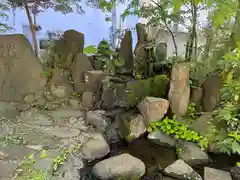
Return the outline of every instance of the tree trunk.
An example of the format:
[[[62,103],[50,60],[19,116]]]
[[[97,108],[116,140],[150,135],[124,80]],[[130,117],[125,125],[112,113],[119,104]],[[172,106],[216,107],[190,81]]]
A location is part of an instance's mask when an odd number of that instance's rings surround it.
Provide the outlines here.
[[[29,23],[32,35],[34,47],[34,51],[37,58],[38,56],[38,43],[37,41],[35,28],[33,23],[29,8],[27,4],[28,3],[24,3],[24,7],[25,7],[26,14],[28,18]]]

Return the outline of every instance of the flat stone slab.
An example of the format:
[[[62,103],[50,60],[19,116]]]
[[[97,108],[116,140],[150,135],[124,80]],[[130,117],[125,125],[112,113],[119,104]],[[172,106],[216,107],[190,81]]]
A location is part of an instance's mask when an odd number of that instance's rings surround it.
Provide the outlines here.
[[[12,177],[14,173],[18,167],[18,162],[13,162],[1,161],[0,159],[0,180],[3,179],[1,180],[6,180],[11,177]]]
[[[204,169],[204,180],[232,180],[232,178],[229,172],[224,171],[212,168],[206,167]]]

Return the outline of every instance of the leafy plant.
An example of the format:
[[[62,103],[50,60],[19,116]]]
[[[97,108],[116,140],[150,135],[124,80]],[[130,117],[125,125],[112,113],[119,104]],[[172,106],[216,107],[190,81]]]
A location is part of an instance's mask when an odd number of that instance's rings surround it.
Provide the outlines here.
[[[195,103],[190,103],[188,107],[186,118],[188,121],[188,122],[192,123],[190,122],[194,122],[192,121],[195,120],[197,118],[196,105]]]
[[[116,68],[120,68],[125,64],[125,60],[124,59],[119,53],[112,50],[108,42],[104,40],[100,42],[98,46],[97,52],[95,55],[97,63],[99,63],[101,68],[108,74],[111,75],[115,75]]]
[[[94,54],[98,51],[97,50],[96,46],[92,45],[90,46],[88,46],[84,48],[83,53],[86,54]]]
[[[148,132],[157,131],[161,131],[166,134],[169,135],[173,136],[176,139],[182,139],[186,141],[196,142],[201,148],[206,149],[208,146],[208,140],[206,137],[202,136],[201,136],[196,132],[192,130],[186,125],[177,121],[176,122],[176,117],[172,118],[174,119],[170,119],[167,117],[161,121],[153,122],[149,125],[148,130]]]

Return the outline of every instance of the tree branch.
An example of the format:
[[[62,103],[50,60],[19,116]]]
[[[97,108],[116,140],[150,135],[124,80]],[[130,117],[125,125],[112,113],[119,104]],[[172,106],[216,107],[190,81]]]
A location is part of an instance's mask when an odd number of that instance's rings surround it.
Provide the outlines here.
[[[163,20],[165,26],[170,33],[172,38],[175,50],[175,54],[177,58],[178,55],[177,45],[176,42],[175,37],[172,31],[168,25],[166,19],[167,15],[165,14],[164,9],[161,5],[157,3],[153,0],[150,1],[156,5],[156,6],[160,8],[161,12],[162,12]]]

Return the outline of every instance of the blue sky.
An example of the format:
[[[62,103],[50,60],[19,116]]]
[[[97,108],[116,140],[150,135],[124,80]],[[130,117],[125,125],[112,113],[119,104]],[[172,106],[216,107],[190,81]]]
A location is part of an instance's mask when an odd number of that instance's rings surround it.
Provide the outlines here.
[[[105,22],[106,14],[97,9],[95,9],[85,6],[83,9],[87,12],[83,15],[74,12],[66,15],[64,15],[51,9],[40,13],[37,17],[37,24],[41,25],[42,29],[38,34],[38,38],[45,37],[46,30],[59,30],[64,31],[70,29],[74,29],[85,34],[85,46],[90,45],[96,45],[104,38],[109,38],[109,28],[112,24],[109,22]],[[10,33],[23,33],[22,28],[22,24],[28,24],[28,20],[26,16],[25,11],[21,9],[17,9],[15,13],[15,20],[14,20],[11,11],[9,14],[9,18],[8,23],[14,27],[16,30]],[[124,28],[133,28],[137,22],[137,18],[132,16],[132,17],[127,18]],[[120,5],[117,9],[117,13],[120,14],[125,9],[124,5]],[[134,35],[134,39],[136,39],[136,35]],[[31,36],[29,36],[30,41]],[[15,22],[15,26],[13,23]]]

